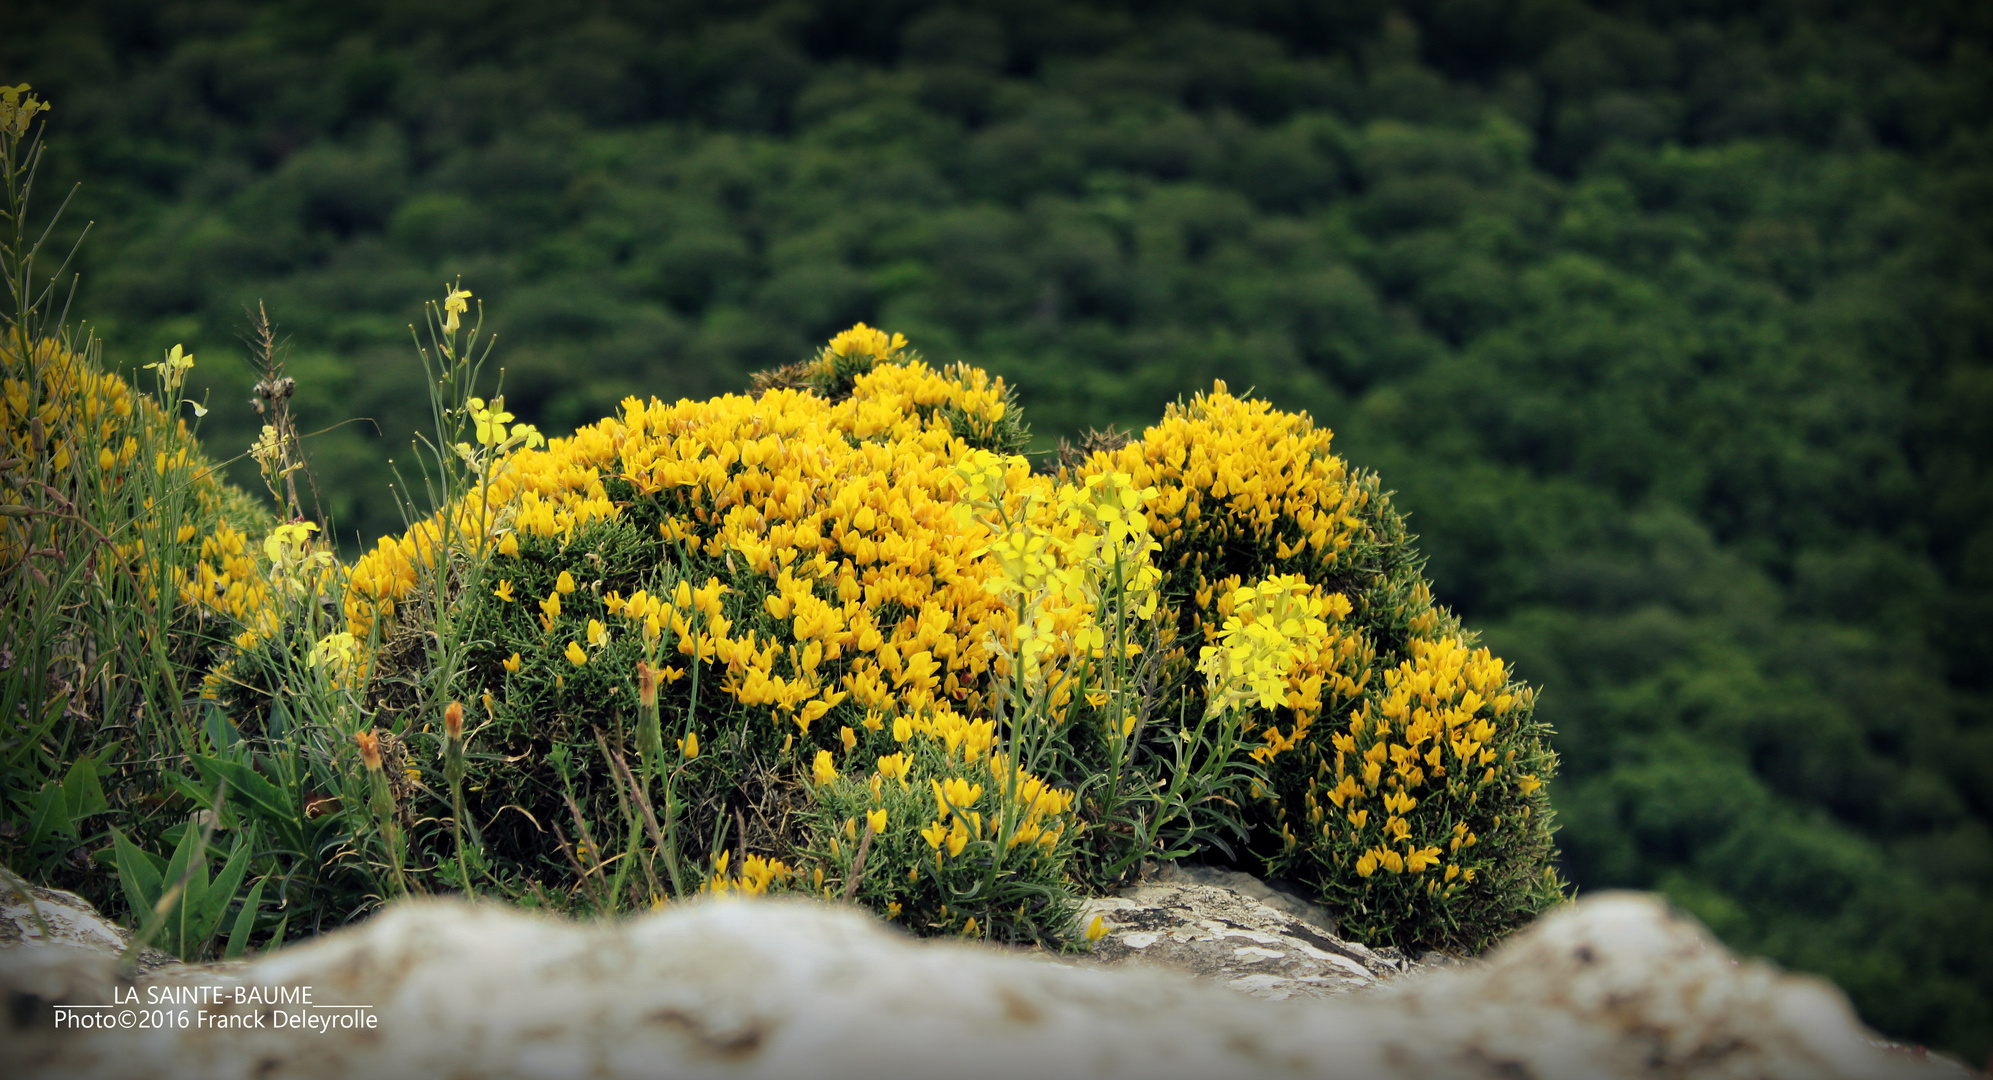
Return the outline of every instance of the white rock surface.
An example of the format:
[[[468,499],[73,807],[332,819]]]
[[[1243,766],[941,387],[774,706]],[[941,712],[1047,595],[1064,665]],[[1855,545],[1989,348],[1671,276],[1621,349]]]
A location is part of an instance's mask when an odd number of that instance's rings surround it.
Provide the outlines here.
[[[113,956],[124,949],[129,939],[125,930],[98,913],[90,903],[74,893],[29,884],[0,868],[0,947],[19,945],[36,946],[59,945],[105,952]]]
[[[1157,967],[1187,973],[1204,981],[1268,1000],[1327,997],[1373,987],[1408,970],[1404,962],[1387,959],[1361,945],[1343,941],[1312,923],[1304,922],[1233,889],[1204,884],[1162,883],[1137,885],[1115,896],[1085,901],[1082,924],[1099,915],[1105,933],[1082,965],[1114,967]]]
[[[856,911],[803,902],[707,902],[615,924],[573,924],[498,907],[436,902],[402,903],[366,923],[224,973],[189,969],[128,984],[105,980],[103,956],[54,948],[1,948],[0,1071],[9,1076],[194,1077],[863,1077],[869,1080],[940,1077],[1255,1077],[1446,1078],[1787,1077],[1826,1080],[1964,1076],[1963,1069],[1876,1046],[1830,986],[1733,959],[1650,897],[1610,893],[1553,913],[1482,963],[1416,976],[1382,989],[1325,1001],[1263,1001],[1164,972],[1085,969],[973,946],[910,940]],[[371,1005],[371,1009],[308,1009],[289,1005],[127,1006],[168,1014],[164,1029],[58,1033],[48,1026],[56,994],[78,1002],[190,986],[234,988],[310,987],[314,1005]],[[277,1015],[373,1015],[373,1029],[216,1031],[202,1023],[273,1021]],[[47,960],[66,951],[80,964],[53,982]]]

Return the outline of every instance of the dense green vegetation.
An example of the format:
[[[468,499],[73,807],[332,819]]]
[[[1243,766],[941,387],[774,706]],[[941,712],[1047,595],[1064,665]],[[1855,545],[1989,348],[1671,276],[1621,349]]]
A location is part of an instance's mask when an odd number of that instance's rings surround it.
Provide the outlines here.
[[[84,180],[67,221],[94,219],[76,302],[127,370],[184,341],[216,382],[202,439],[220,457],[253,437],[249,368],[224,365],[259,298],[289,335],[305,430],[368,417],[310,442],[322,505],[350,546],[398,526],[384,463],[428,414],[407,337],[414,301],[456,277],[493,306],[510,407],[552,432],[595,419],[627,393],[698,397],[736,388],[859,319],[916,337],[930,358],[973,361],[1018,383],[1040,444],[1088,425],[1145,422],[1181,391],[1219,376],[1332,426],[1338,452],[1396,485],[1440,594],[1542,693],[1566,769],[1554,791],[1567,870],[1581,886],[1663,889],[1737,947],[1833,977],[1880,1030],[1985,1060],[1993,1040],[1993,316],[1993,22],[1971,3],[1406,2],[821,4],[38,2],[15,4],[0,44],[0,80],[29,82],[57,104],[42,198]]]

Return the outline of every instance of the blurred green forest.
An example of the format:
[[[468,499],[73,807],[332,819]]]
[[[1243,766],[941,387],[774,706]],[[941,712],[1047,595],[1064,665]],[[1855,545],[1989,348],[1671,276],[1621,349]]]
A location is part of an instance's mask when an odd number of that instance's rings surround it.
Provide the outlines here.
[[[1566,766],[1555,788],[1566,868],[1583,889],[1661,889],[1739,949],[1834,978],[1880,1031],[1986,1061],[1993,1036],[1993,17],[1972,0],[1622,0],[1030,0],[757,2],[14,0],[0,42],[0,75],[54,101],[42,209],[81,179],[68,228],[93,220],[75,303],[127,369],[185,342],[213,396],[203,435],[219,457],[247,447],[256,427],[241,336],[259,299],[288,338],[306,431],[365,416],[310,443],[322,504],[350,548],[398,525],[386,464],[427,414],[407,324],[457,276],[487,304],[512,407],[552,432],[597,419],[626,394],[697,397],[744,388],[749,372],[795,360],[858,319],[904,333],[932,360],[976,362],[1017,383],[1041,448],[1088,425],[1142,426],[1170,400],[1222,378],[1331,425],[1347,458],[1381,472],[1420,535],[1438,593],[1536,684]]]

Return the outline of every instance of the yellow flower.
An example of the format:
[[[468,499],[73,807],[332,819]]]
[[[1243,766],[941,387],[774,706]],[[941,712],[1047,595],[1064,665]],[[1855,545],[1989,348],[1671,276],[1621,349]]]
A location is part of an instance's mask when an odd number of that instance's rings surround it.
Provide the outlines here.
[[[517,556],[519,549],[519,545],[516,533],[508,531],[500,539],[497,546],[498,553],[507,556]]]
[[[868,828],[875,833],[884,833],[888,820],[887,811],[883,808],[867,811]]]
[[[1089,925],[1085,933],[1086,940],[1090,942],[1098,941],[1107,934],[1107,929],[1102,916],[1096,914]]]
[[[559,574],[555,587],[556,594],[564,595],[574,593],[577,587],[573,578],[567,570],[562,570]]]
[[[678,747],[685,758],[689,760],[697,758],[700,752],[699,743],[696,732],[689,732],[686,736],[678,741]]]
[[[830,782],[836,778],[838,774],[832,756],[828,750],[819,750],[814,760],[813,767],[813,775],[816,785],[821,786]]]
[[[1440,860],[1440,849],[1435,846],[1429,846],[1409,853],[1405,858],[1405,865],[1408,872],[1421,873],[1430,866],[1437,865]]]
[[[578,667],[585,666],[588,659],[587,654],[577,642],[571,640],[568,644],[564,654],[571,663]]]
[[[593,618],[589,618],[587,626],[587,640],[591,647],[600,648],[608,644],[608,634],[604,624]]]
[[[930,847],[938,852],[947,836],[947,828],[941,820],[936,820],[920,831],[920,835],[929,843]]]
[[[522,665],[522,659],[520,654],[515,651],[512,655],[503,661],[502,665],[508,673],[517,673],[520,669]]]
[[[167,353],[163,361],[156,363],[144,365],[144,369],[156,370],[169,393],[177,392],[187,370],[194,366],[194,358],[192,353],[184,353],[182,345],[176,344]]]
[[[509,603],[514,600],[513,587],[509,579],[502,579],[492,593],[503,602]]]
[[[944,781],[930,781],[936,801],[938,814],[946,814],[952,811],[968,811],[984,791],[980,784],[972,785],[960,778],[951,777]]]
[[[855,732],[850,726],[841,726],[839,733],[840,740],[846,752],[852,751],[857,742],[857,737]]]
[[[549,593],[546,598],[538,603],[548,620],[560,617],[562,608],[559,592]]]
[[[889,755],[883,755],[878,758],[876,765],[879,774],[888,778],[898,779],[904,788],[907,783],[906,778],[912,765],[909,757],[902,752]]]
[[[460,316],[468,311],[467,299],[473,296],[471,292],[450,286],[442,305],[445,315],[443,325],[444,335],[454,335],[461,326]]]

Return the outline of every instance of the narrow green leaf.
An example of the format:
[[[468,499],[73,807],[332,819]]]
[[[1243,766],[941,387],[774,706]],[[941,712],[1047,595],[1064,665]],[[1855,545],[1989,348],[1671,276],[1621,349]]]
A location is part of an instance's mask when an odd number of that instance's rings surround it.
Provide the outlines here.
[[[113,826],[111,830],[117,854],[117,868],[121,884],[136,925],[142,925],[149,916],[163,888],[161,881],[164,868],[157,862],[156,857],[138,848]]]
[[[258,878],[241,904],[226,946],[223,958],[227,960],[236,960],[242,956],[253,928],[267,877]]]
[[[290,916],[287,912],[280,920],[270,941],[264,949],[265,954],[277,952],[283,944],[287,929]]]
[[[251,858],[252,846],[247,837],[238,836],[234,849],[221,870],[212,882],[206,886],[200,902],[192,907],[194,920],[192,926],[196,948],[203,948],[212,940],[236,895],[246,874]]]

